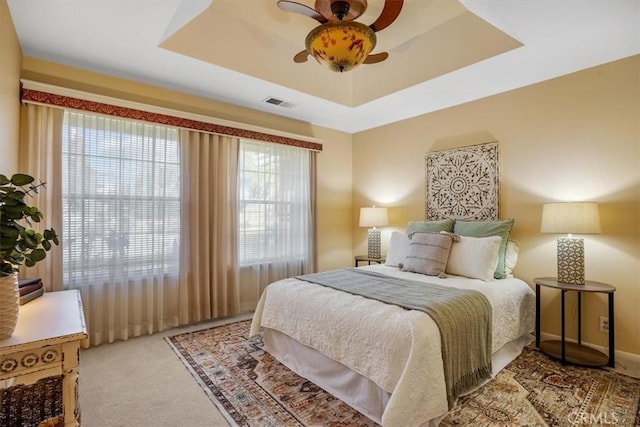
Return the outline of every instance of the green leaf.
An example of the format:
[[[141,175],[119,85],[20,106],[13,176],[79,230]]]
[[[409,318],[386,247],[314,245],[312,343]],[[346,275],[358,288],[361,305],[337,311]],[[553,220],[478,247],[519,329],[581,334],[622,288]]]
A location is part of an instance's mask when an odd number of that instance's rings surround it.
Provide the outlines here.
[[[11,250],[14,246],[16,243],[16,239],[14,238],[6,238],[2,237],[4,238],[0,238],[0,251],[4,251]]]
[[[32,267],[36,265],[36,262],[30,258],[25,258],[24,263],[27,267]]]
[[[20,231],[17,227],[8,226],[4,225],[6,226],[0,226],[0,236],[4,238],[11,239],[15,240],[19,235]]]
[[[40,222],[42,218],[42,214],[39,212],[35,213],[33,213],[30,215],[31,219],[35,222]]]
[[[30,176],[25,174],[17,173],[18,174],[14,174],[11,178],[11,183],[16,186],[23,186],[32,183],[34,180],[34,178]]]
[[[30,259],[35,262],[43,261],[46,257],[46,253],[44,249],[42,249],[38,248],[38,249],[33,250],[31,254],[30,255]]]
[[[20,205],[20,203],[21,199],[18,199],[12,198],[10,194],[9,195],[8,193],[7,198],[4,199],[4,204],[8,206],[16,206]]]
[[[5,175],[1,174],[0,175],[0,185],[4,185],[3,186],[10,183],[11,182]]]
[[[8,259],[9,262],[15,265],[20,265],[24,262],[25,258],[21,253],[16,253],[15,255],[11,255]]]
[[[46,241],[50,241],[59,246],[59,242],[58,237],[54,229],[52,228],[44,230],[44,236],[43,236]]]
[[[12,206],[7,204],[7,205],[2,206],[0,210],[3,216],[7,216],[6,217],[11,219],[18,220],[23,218],[23,211],[22,206]]]
[[[25,193],[21,191],[12,191],[7,193],[7,196],[13,199],[20,200],[25,198],[26,193]]]
[[[2,274],[0,275],[8,275],[12,273],[13,273],[13,266],[9,263],[5,262],[1,262],[3,263],[0,263],[0,271]]]
[[[49,240],[43,240],[41,244],[42,244],[43,248],[47,251],[49,251],[51,248],[51,244]]]
[[[23,232],[22,234],[21,232],[22,240],[18,243],[22,243],[26,248],[32,249],[36,249],[39,242],[38,241],[37,237],[29,233]]]

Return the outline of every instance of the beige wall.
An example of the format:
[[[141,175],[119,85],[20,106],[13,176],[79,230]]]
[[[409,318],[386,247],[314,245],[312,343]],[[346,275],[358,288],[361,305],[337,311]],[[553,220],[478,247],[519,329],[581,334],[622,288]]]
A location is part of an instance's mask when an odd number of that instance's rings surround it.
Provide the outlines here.
[[[374,203],[391,207],[390,220],[395,227],[403,228],[409,220],[424,219],[424,196],[425,154],[430,151],[494,141],[499,141],[501,186],[500,193],[500,217],[515,217],[513,237],[521,243],[520,257],[515,273],[532,285],[534,277],[556,276],[556,235],[539,234],[542,203],[554,201],[595,201],[601,204],[602,234],[585,236],[586,278],[615,285],[617,350],[640,354],[640,207],[640,56],[626,59],[513,91],[354,135],[353,150],[354,211],[352,220],[357,221],[357,208]],[[606,298],[601,295],[586,295],[583,306],[583,340],[606,347],[607,335],[598,331],[599,316],[606,316]],[[542,330],[559,335],[559,294],[551,290],[543,290]],[[366,231],[356,227],[354,222],[354,253],[366,253]],[[576,305],[573,294],[568,300],[569,331],[575,331]],[[382,236],[388,240],[391,227]]]
[[[9,176],[18,171],[18,147],[20,123],[19,78],[22,58],[22,54],[13,23],[10,16],[6,0],[0,0],[0,173]]]
[[[255,125],[308,136],[313,136],[313,131],[310,124],[246,108],[153,86],[73,67],[63,65],[31,57],[23,57],[21,78],[107,96],[160,106],[222,119]]]
[[[32,58],[26,56],[23,61],[22,78],[33,80],[149,104],[255,125],[317,138],[323,140],[323,150],[318,156],[317,192],[318,216],[318,252],[319,269],[326,270],[351,265],[352,229],[351,217],[352,201],[351,154],[351,135],[340,132],[269,114],[160,88]]]
[[[323,271],[350,266],[353,261],[352,254],[352,172],[352,135],[323,128],[314,127],[314,135],[324,141],[323,146],[323,153],[318,156],[318,195],[317,206],[318,228],[318,256],[319,270]]]

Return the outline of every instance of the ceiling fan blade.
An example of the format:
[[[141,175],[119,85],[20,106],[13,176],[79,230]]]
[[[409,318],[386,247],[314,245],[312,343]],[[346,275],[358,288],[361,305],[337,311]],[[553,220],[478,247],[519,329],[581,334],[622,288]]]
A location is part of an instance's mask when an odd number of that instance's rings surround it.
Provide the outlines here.
[[[386,0],[382,12],[378,18],[370,27],[375,33],[387,27],[396,20],[402,9],[403,5],[403,0]]]
[[[311,18],[317,21],[322,24],[328,22],[327,19],[315,10],[303,4],[288,0],[279,0],[277,3],[278,7],[283,10],[288,12],[297,13]]]
[[[364,13],[367,7],[367,0],[339,0],[335,1],[327,0],[315,0],[315,8],[319,13],[330,21],[350,21],[355,19]]]
[[[295,63],[302,63],[307,61],[308,57],[308,52],[307,50],[303,50],[294,56],[293,59]]]
[[[389,54],[387,52],[383,52],[381,53],[375,54],[371,54],[367,56],[363,63],[366,64],[373,64],[381,62],[388,58]]]

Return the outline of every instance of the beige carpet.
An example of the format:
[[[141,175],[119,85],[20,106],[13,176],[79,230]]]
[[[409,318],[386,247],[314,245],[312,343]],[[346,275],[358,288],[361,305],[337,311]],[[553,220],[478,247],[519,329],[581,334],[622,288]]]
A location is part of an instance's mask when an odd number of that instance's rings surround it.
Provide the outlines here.
[[[165,336],[201,329],[249,318],[251,313],[227,319],[197,324],[188,327],[172,329],[161,333],[103,345],[80,351],[79,400],[83,427],[145,427],[150,426],[201,427],[229,426],[228,424],[164,340]]]

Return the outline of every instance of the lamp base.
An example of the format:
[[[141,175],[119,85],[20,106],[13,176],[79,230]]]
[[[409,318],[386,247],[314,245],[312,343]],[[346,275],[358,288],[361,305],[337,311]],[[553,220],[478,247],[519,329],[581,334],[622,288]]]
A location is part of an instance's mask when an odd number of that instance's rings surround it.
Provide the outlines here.
[[[380,250],[381,243],[380,230],[375,228],[369,228],[368,231],[368,258],[374,258],[378,259],[381,257]]]
[[[579,238],[557,238],[557,269],[558,281],[562,283],[568,284],[585,285],[584,262],[584,240]]]

